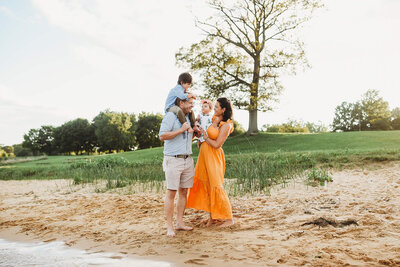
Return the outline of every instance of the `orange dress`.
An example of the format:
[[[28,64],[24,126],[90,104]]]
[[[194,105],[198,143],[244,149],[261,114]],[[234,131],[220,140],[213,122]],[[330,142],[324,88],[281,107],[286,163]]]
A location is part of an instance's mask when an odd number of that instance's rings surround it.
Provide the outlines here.
[[[223,187],[223,183],[225,170],[225,157],[222,147],[217,149],[211,146],[204,141],[201,146],[195,169],[195,173],[193,186],[190,190],[187,202],[187,207],[203,210],[211,213],[211,219],[232,219],[232,211],[228,196]],[[219,129],[211,125],[207,128],[207,133],[210,139],[216,140],[219,134]],[[231,133],[233,130],[233,125],[231,121],[227,122],[231,124]],[[220,122],[221,127],[225,122]]]

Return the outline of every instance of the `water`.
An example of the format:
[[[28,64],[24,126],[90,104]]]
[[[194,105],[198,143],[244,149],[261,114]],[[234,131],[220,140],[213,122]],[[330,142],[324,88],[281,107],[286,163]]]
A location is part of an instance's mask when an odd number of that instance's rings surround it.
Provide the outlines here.
[[[147,260],[130,258],[125,255],[113,253],[91,253],[83,250],[75,249],[66,246],[63,242],[31,243],[13,242],[2,239],[0,239],[0,267],[29,266],[98,266],[130,266],[169,267],[173,265],[171,263],[165,262]]]

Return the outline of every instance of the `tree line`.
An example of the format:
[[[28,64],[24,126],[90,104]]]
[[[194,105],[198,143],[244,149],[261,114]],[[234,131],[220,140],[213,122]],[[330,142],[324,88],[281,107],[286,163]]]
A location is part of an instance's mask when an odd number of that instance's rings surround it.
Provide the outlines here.
[[[328,128],[321,122],[316,123],[299,121],[294,119],[289,119],[285,122],[281,124],[266,124],[262,126],[261,130],[262,132],[285,133],[320,133],[327,132]]]
[[[49,125],[44,125],[37,129],[30,129],[28,133],[24,135],[24,140],[21,146],[17,145],[19,150],[16,156],[24,156],[44,154],[51,155],[70,154],[74,153],[76,155],[84,153],[89,154],[95,152],[114,152],[127,151],[161,146],[162,144],[158,137],[158,133],[162,119],[162,115],[142,112],[138,115],[121,112],[117,112],[106,110],[101,112],[90,122],[86,119],[78,118],[67,122],[57,127]]]
[[[397,107],[390,111],[388,102],[379,96],[379,91],[375,90],[369,90],[364,94],[363,94],[360,100],[353,103],[343,102],[335,108],[335,114],[332,125],[333,131],[356,131],[379,130],[400,130],[400,108]]]

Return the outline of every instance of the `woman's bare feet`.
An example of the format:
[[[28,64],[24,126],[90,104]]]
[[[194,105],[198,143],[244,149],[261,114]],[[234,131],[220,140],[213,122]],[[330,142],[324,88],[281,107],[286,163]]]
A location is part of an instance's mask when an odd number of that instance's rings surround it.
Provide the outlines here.
[[[209,227],[214,223],[214,220],[210,217],[207,221],[206,226]]]
[[[234,223],[233,219],[228,219],[230,220],[225,220],[225,222],[220,225],[218,226],[222,228],[224,227],[228,227],[233,225]]]

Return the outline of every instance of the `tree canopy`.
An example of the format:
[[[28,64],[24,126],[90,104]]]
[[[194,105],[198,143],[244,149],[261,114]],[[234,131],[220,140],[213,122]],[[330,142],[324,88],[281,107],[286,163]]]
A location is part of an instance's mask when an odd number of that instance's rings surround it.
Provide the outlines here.
[[[175,55],[178,66],[187,66],[200,77],[200,83],[205,90],[205,97],[216,98],[222,95],[228,97],[237,108],[249,110],[249,124],[248,133],[258,133],[257,112],[271,110],[271,103],[277,101],[282,89],[279,79],[284,70],[295,74],[298,65],[308,66],[302,42],[298,38],[295,33],[302,24],[309,20],[316,9],[321,7],[320,0],[248,0],[228,1],[212,0],[207,3],[215,13],[212,17],[202,20],[197,19],[196,24],[206,35],[205,39],[186,48],[181,48]]]
[[[162,144],[158,137],[158,132],[162,118],[161,114],[141,113],[138,120],[136,114],[106,110],[101,112],[90,122],[86,119],[78,118],[67,122],[58,127],[48,126],[43,126],[38,129],[30,129],[28,133],[24,135],[24,142],[20,145],[14,145],[17,156],[23,156],[43,154],[69,154],[73,152],[76,155],[83,153],[123,151],[134,150],[138,148],[144,148],[161,146]],[[4,152],[6,156],[12,155]]]
[[[397,125],[396,116],[398,109],[394,109],[393,112],[390,111],[388,102],[379,96],[379,91],[375,90],[369,90],[364,94],[362,95],[361,99],[355,103],[342,102],[339,106],[336,107],[334,119],[332,125],[333,130],[348,131],[381,130],[397,129]]]

